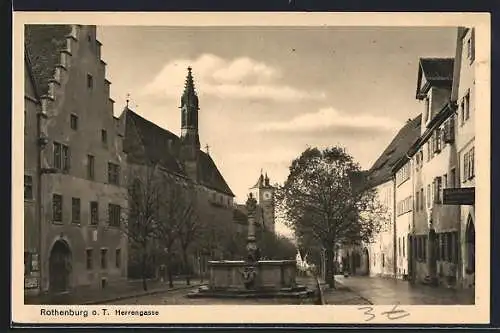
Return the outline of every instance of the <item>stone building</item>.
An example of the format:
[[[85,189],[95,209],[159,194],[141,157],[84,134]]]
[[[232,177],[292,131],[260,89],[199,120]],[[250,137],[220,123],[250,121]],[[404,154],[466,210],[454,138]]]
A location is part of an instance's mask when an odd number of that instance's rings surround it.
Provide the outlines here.
[[[39,187],[37,206],[40,213],[34,215],[37,227],[32,229],[31,217],[26,217],[28,243],[37,238],[42,291],[61,292],[78,286],[104,287],[108,284],[126,279],[127,273],[127,240],[123,235],[119,226],[121,210],[127,207],[126,193],[123,176],[125,158],[122,152],[122,134],[113,115],[113,101],[109,95],[110,82],[106,78],[106,64],[101,58],[100,50],[101,45],[96,38],[96,26],[64,25],[27,25],[25,32],[25,43],[26,53],[30,58],[28,63],[34,78],[32,82],[40,97],[40,110],[38,116],[37,135],[33,140],[38,143],[39,159],[32,142],[25,152],[29,164],[40,163],[40,178],[25,178],[25,181],[37,182],[32,188]],[[32,115],[27,115],[28,126],[34,125]],[[26,110],[33,108],[27,101]],[[36,158],[36,163],[30,160]]]
[[[457,277],[461,286],[465,288],[473,288],[475,284],[475,179],[475,155],[474,151],[475,141],[475,35],[474,28],[459,28],[457,34],[456,65],[452,97],[453,103],[457,108],[455,112],[455,129],[456,136],[455,140],[457,155],[457,182],[444,193],[443,200],[445,204],[459,206],[460,222],[457,226],[460,242],[457,259],[458,266]]]
[[[383,224],[381,232],[375,235],[373,242],[367,245],[368,250],[364,253],[369,255],[371,263],[369,269],[370,276],[385,276],[396,277],[398,265],[398,254],[396,230],[396,225],[402,215],[411,211],[411,205],[404,204],[405,201],[399,201],[396,197],[396,192],[399,187],[403,185],[403,178],[396,177],[396,173],[393,169],[397,162],[406,152],[410,146],[418,137],[420,133],[421,116],[417,116],[416,118],[408,120],[404,126],[403,126],[373,165],[368,172],[368,185],[376,188],[378,195],[378,201],[386,208],[388,223]]]
[[[32,66],[29,59],[28,50],[25,50],[24,63],[24,73],[25,93],[24,100],[25,104],[24,111],[24,213],[24,270],[25,292],[30,293],[36,293],[39,291],[40,281],[39,255],[40,251],[40,230],[41,224],[39,223],[40,209],[39,210],[40,195],[39,191],[40,169],[39,163],[40,159],[39,152],[38,119],[41,110],[40,97],[32,70]]]
[[[140,170],[151,164],[157,165],[161,173],[175,182],[190,182],[194,186],[196,198],[197,216],[201,219],[203,225],[216,227],[227,233],[232,233],[233,219],[233,201],[234,195],[210,155],[200,149],[198,116],[199,108],[199,101],[195,88],[191,68],[188,68],[184,91],[181,97],[181,137],[177,136],[173,133],[147,120],[136,113],[127,106],[120,116],[120,122],[125,130],[124,149],[127,155],[129,170]],[[218,257],[217,231],[210,229],[205,236],[209,241],[208,249],[200,249],[201,253],[193,254],[193,269],[197,272],[206,270],[206,261],[211,258]],[[130,269],[136,269],[137,262],[132,259],[135,252],[131,251]],[[210,235],[213,230],[214,234],[213,240]],[[152,265],[160,265],[159,261]]]
[[[395,227],[394,231],[395,253],[395,262],[396,266],[395,271],[397,278],[407,280],[409,275],[409,239],[412,228],[414,216],[419,207],[414,204],[415,198],[413,185],[415,177],[413,160],[407,159],[406,154],[402,154],[399,158],[393,165],[392,170],[395,182]],[[421,130],[422,116],[420,115],[407,124],[413,127],[408,129],[408,135],[404,140],[403,146],[408,148],[408,145],[413,144],[418,141]]]
[[[413,224],[411,234],[410,278],[416,282],[439,284],[454,284],[457,278],[456,274],[458,255],[457,251],[459,211],[456,207],[443,204],[443,188],[455,187],[458,180],[455,140],[456,133],[455,120],[452,106],[450,102],[453,77],[454,59],[450,58],[439,59],[431,58],[424,58],[419,61],[416,98],[423,102],[422,123],[422,130],[419,139],[409,150],[407,156],[413,159],[413,180],[414,204]]]

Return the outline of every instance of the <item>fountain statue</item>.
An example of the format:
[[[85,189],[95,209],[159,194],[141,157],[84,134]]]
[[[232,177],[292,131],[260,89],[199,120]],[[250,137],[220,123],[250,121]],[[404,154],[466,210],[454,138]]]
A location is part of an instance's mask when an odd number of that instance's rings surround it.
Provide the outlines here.
[[[313,292],[304,286],[297,285],[296,280],[296,273],[297,269],[295,260],[260,260],[260,251],[256,242],[255,223],[255,218],[257,206],[257,201],[250,192],[246,202],[246,206],[248,214],[248,230],[246,247],[247,253],[245,260],[231,260],[209,261],[208,264],[210,275],[208,285],[203,285],[186,296],[191,297],[302,297],[309,297]]]

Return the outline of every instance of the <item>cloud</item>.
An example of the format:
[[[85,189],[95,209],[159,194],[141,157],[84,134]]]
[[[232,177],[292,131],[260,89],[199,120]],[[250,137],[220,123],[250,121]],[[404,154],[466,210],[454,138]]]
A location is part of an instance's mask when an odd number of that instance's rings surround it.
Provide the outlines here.
[[[299,115],[289,120],[285,121],[272,122],[260,124],[257,128],[258,131],[289,132],[300,133],[308,133],[312,132],[338,129],[344,131],[348,129],[353,131],[370,129],[379,130],[392,130],[400,128],[402,124],[389,117],[376,116],[365,114],[350,114],[342,113],[332,108],[324,108],[312,113],[308,113]]]
[[[275,68],[271,67],[264,63],[245,57],[227,60],[212,54],[205,54],[194,60],[180,59],[167,63],[150,83],[145,86],[141,93],[145,96],[151,96],[173,98],[179,98],[182,93],[186,74],[186,68],[190,65],[193,69],[193,74],[197,90],[200,95],[211,95],[223,98],[230,98],[241,99],[248,98],[293,101],[308,99],[323,99],[326,95],[321,92],[308,92],[280,83],[281,73]]]

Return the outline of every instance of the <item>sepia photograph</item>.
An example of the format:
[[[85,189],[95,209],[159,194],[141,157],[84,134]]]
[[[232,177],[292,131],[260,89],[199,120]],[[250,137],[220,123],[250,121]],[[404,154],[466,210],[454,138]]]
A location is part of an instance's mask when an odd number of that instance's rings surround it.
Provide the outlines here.
[[[452,25],[302,24],[206,25],[188,24],[133,24],[70,20],[62,22],[40,21],[21,25],[24,71],[20,70],[21,53],[14,53],[24,94],[22,124],[13,131],[16,154],[24,155],[24,205],[15,222],[14,236],[24,247],[24,285],[20,304],[41,307],[32,318],[81,317],[84,321],[96,304],[102,321],[110,311],[114,317],[133,316],[144,306],[153,312],[165,305],[259,305],[346,306],[357,308],[359,323],[374,317],[378,305],[391,311],[378,311],[381,320],[411,317],[411,306],[478,306],[476,270],[483,288],[489,288],[488,259],[475,250],[489,233],[489,217],[476,209],[476,174],[489,183],[488,146],[475,149],[477,118],[491,111],[478,103],[489,86],[477,78],[482,66],[489,65],[489,58],[480,58],[480,29],[466,21]],[[14,280],[21,289],[20,269]]]

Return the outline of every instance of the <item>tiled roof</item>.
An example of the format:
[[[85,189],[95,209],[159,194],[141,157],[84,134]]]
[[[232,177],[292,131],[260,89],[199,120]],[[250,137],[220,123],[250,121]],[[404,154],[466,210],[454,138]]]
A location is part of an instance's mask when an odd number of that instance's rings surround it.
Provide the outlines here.
[[[420,115],[415,118],[407,122],[400,130],[373,165],[368,172],[368,181],[370,186],[377,186],[391,179],[392,175],[392,168],[397,162],[401,158],[405,155],[411,146],[419,137],[421,133],[421,124],[422,116]]]
[[[71,32],[71,26],[67,25],[25,25],[25,48],[27,49],[32,69],[40,94],[45,95],[48,91],[48,81],[54,77],[55,68],[60,62],[60,52],[66,48],[66,38]]]
[[[126,129],[124,147],[129,147],[134,144],[131,131],[135,130],[143,147],[144,156],[139,156],[140,152],[131,151],[127,151],[127,155],[131,158],[140,159],[144,158],[151,162],[156,162],[171,172],[185,176],[187,175],[179,158],[180,138],[168,130],[164,129],[140,116],[131,110],[127,108],[124,111],[126,119]],[[229,195],[235,196],[221,174],[212,158],[204,152],[199,149],[198,154],[199,167],[198,170],[198,179],[199,183],[207,187]]]
[[[426,79],[429,81],[446,80],[453,80],[453,74],[454,58],[420,58],[420,66]]]

